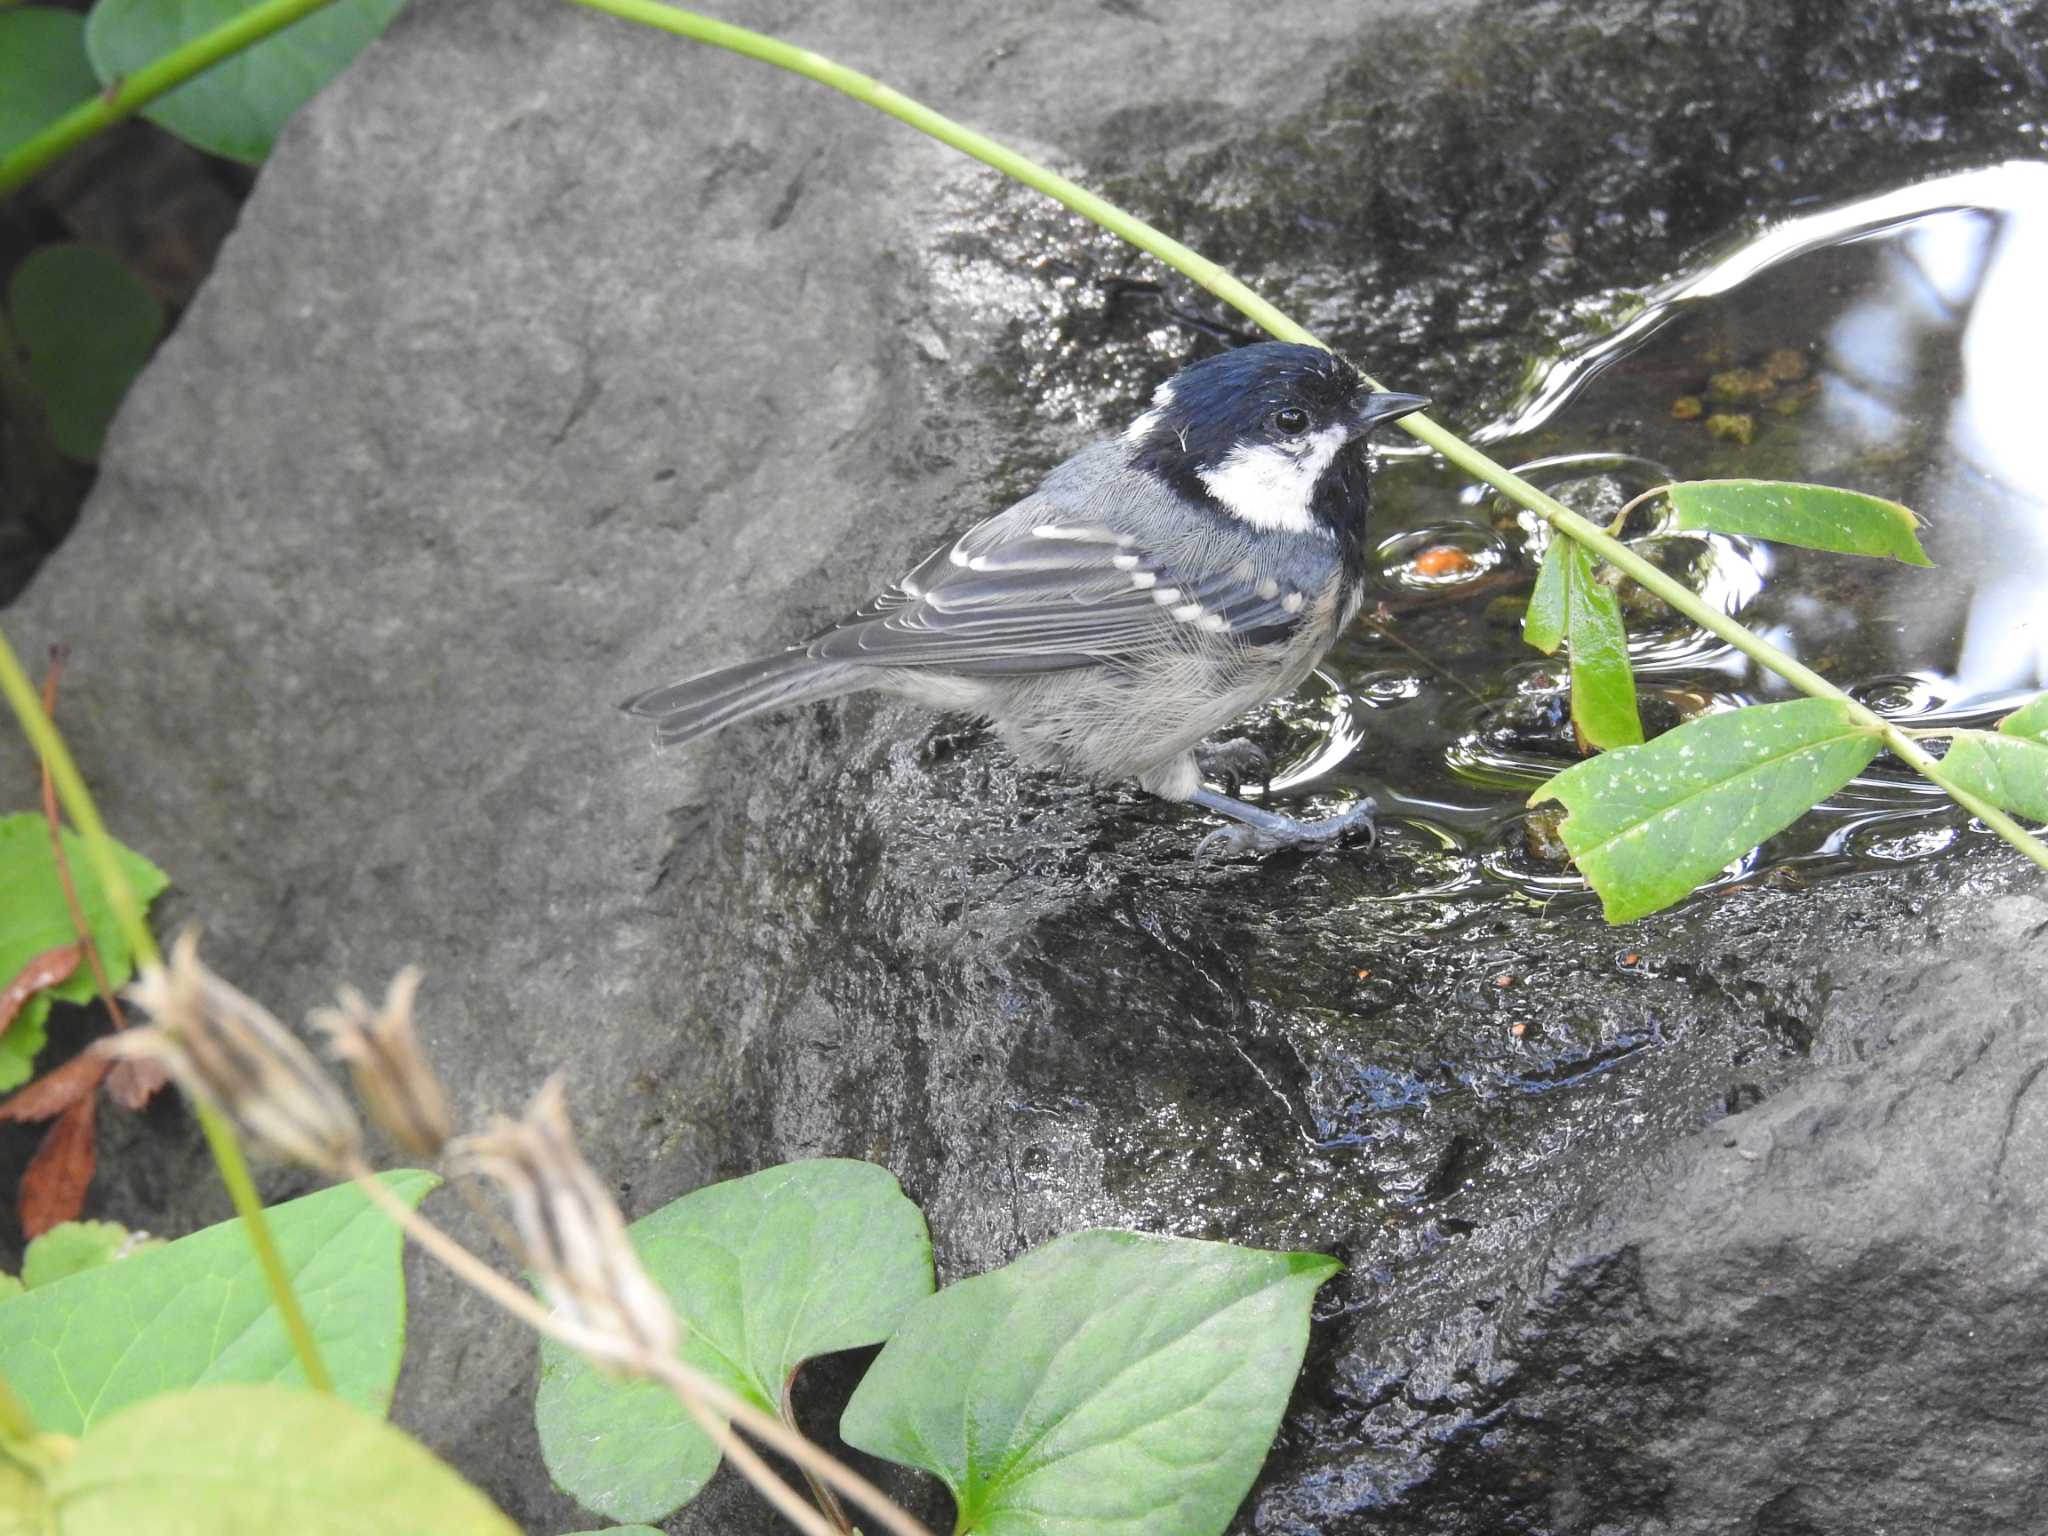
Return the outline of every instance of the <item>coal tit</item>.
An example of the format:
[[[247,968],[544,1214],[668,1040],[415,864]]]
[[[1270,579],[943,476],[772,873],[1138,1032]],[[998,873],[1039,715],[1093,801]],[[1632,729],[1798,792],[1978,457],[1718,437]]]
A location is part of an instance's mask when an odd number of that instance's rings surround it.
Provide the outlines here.
[[[1105,781],[1132,779],[1152,794],[1201,806],[1237,823],[1203,841],[1202,850],[1230,852],[1333,840],[1354,828],[1370,830],[1370,801],[1322,821],[1305,822],[1225,796],[1204,786],[1197,747],[1231,720],[1300,684],[1356,614],[1365,588],[1371,430],[1427,404],[1413,395],[1377,392],[1336,355],[1308,346],[1265,342],[1198,361],[1158,388],[1148,409],[1115,438],[1088,446],[1055,468],[1031,495],[973,527],[840,622],[799,646],[639,694],[622,707],[654,721],[660,743],[684,742],[764,710],[869,688],[988,718],[1021,760]]]

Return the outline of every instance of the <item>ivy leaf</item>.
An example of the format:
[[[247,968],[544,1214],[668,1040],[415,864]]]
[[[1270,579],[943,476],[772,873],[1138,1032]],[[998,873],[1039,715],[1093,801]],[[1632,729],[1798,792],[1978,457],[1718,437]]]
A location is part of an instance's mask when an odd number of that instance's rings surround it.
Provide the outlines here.
[[[244,1231],[232,1220],[151,1250],[41,1286],[0,1303],[0,1370],[43,1430],[80,1435],[125,1405],[181,1388],[219,1382],[298,1382],[304,1380]],[[287,1273],[292,1276],[341,1398],[379,1414],[388,1407],[403,1343],[404,1296],[400,1229],[351,1187],[341,1186],[275,1207],[268,1213]],[[407,1169],[380,1176],[393,1192],[415,1204],[440,1181],[431,1173]]]
[[[845,1411],[840,1431],[850,1446],[938,1475],[954,1494],[957,1532],[1012,1536],[1212,1536],[1223,1531],[1250,1487],[1277,1429],[1304,1353],[1312,1295],[1340,1266],[1321,1254],[1272,1252],[1127,1232],[1094,1230],[1062,1237],[998,1271],[959,1283],[915,1306],[872,1366]]]
[[[9,284],[8,307],[15,339],[25,356],[22,372],[29,389],[44,408],[55,447],[70,458],[91,463],[98,458],[107,427],[132,382],[150,356],[165,325],[162,305],[114,256],[92,247],[74,244],[42,246],[21,262]]]
[[[17,976],[34,957],[74,941],[76,936],[57,873],[47,822],[38,814],[19,814],[0,818],[0,976]],[[51,1000],[85,1002],[97,994],[89,969],[80,969],[67,980],[31,996],[0,1041],[0,1092],[25,1082],[44,1039],[44,1026]],[[132,956],[80,839],[67,830],[63,834],[65,854],[81,907],[112,986],[119,989],[133,974]],[[142,857],[116,843],[116,857],[144,910],[169,883],[162,872]]]
[[[1644,740],[1628,656],[1626,633],[1616,592],[1597,579],[1594,558],[1580,546],[1573,545],[1566,554],[1572,717],[1580,735],[1594,747],[1605,750],[1639,744]]]
[[[272,1384],[211,1386],[159,1393],[94,1425],[45,1484],[56,1517],[51,1536],[118,1536],[143,1530],[158,1536],[352,1536],[372,1530],[382,1536],[518,1536],[517,1527],[456,1472],[403,1432],[331,1395]]]
[[[24,6],[0,12],[0,156],[25,142],[63,114],[95,95],[99,88],[84,47],[84,17],[48,7]]]
[[[766,1411],[779,1414],[784,1386],[801,1362],[818,1354],[879,1343],[934,1285],[930,1241],[924,1218],[884,1168],[851,1160],[825,1159],[791,1163],[695,1191],[636,1222],[629,1229],[635,1248],[686,1326],[683,1357]],[[648,1382],[612,1382],[553,1341],[544,1341],[535,1413],[545,1462],[556,1483],[589,1510],[620,1520],[658,1520],[694,1497],[717,1468],[718,1452],[666,1389]]]
[[[1916,536],[1921,520],[1902,504],[1853,491],[1811,484],[1737,479],[1684,482],[1667,488],[1677,529],[1751,536],[1802,547],[1847,554],[1888,557],[1921,567],[1933,566]]]
[[[2048,692],[2037,696],[2022,707],[1999,722],[1998,729],[2002,733],[2048,743]]]
[[[1564,536],[1553,532],[1546,549],[1523,621],[1523,637],[1526,643],[1546,655],[1554,654],[1565,638],[1568,614],[1566,576],[1567,552],[1571,542]]]
[[[1942,765],[1958,783],[2003,809],[2031,820],[2048,822],[2048,742],[2020,734],[2009,734],[2000,732],[1958,731]]]
[[[1882,745],[1876,733],[1853,720],[1843,700],[1811,699],[1746,708],[1694,719],[1645,745],[1604,754],[1568,768],[1531,796],[1531,804],[1556,799],[1570,812],[1559,830],[1575,864],[1599,894],[1609,922],[1625,922],[1671,905],[1844,785],[1876,756]]]
[[[267,157],[278,133],[301,106],[342,71],[381,32],[400,8],[403,0],[338,0],[242,52],[226,58],[141,110],[149,119],[210,153],[256,165]],[[246,0],[101,0],[93,8],[86,27],[86,48],[102,83],[117,81],[187,42],[231,22],[248,10]]]

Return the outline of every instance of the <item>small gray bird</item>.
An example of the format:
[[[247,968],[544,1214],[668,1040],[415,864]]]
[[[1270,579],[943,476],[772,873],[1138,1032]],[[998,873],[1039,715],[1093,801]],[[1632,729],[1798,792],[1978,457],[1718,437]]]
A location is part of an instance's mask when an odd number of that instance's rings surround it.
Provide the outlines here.
[[[1117,438],[1088,446],[1058,466],[1031,495],[973,527],[839,623],[799,646],[637,695],[622,708],[655,721],[658,742],[684,742],[764,710],[869,688],[988,718],[1021,760],[1103,781],[1131,779],[1155,795],[1200,806],[1238,823],[1205,839],[1199,851],[1229,853],[1332,840],[1371,825],[1369,800],[1325,820],[1305,822],[1206,789],[1196,755],[1204,739],[1250,709],[1299,686],[1355,615],[1364,592],[1370,466],[1368,438],[1374,427],[1424,407],[1419,396],[1373,391],[1351,365],[1315,347],[1265,342],[1196,362],[1157,389],[1150,407]]]

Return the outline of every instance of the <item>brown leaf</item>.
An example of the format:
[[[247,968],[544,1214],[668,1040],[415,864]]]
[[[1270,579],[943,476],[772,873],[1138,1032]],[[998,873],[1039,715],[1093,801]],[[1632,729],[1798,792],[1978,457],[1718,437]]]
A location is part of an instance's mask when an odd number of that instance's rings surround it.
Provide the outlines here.
[[[91,1093],[108,1070],[108,1059],[88,1050],[35,1080],[0,1102],[0,1122],[32,1123],[50,1119],[64,1112]]]
[[[37,992],[66,981],[77,968],[84,952],[77,942],[48,950],[31,958],[17,975],[0,990],[0,1034],[4,1034],[25,1003]]]
[[[167,1074],[161,1063],[148,1059],[126,1059],[115,1063],[107,1080],[107,1093],[121,1108],[139,1112],[168,1082]]]
[[[32,1239],[61,1222],[76,1219],[82,1211],[85,1195],[95,1170],[96,1157],[94,1133],[97,1097],[89,1092],[65,1111],[48,1132],[22,1175],[19,1192],[20,1220],[25,1236]]]

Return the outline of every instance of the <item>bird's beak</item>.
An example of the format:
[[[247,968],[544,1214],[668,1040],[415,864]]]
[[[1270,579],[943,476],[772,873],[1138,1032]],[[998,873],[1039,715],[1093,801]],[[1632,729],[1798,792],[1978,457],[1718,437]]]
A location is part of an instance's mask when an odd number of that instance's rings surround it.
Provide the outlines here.
[[[1388,392],[1369,392],[1362,397],[1354,413],[1354,419],[1358,431],[1365,432],[1385,423],[1424,409],[1430,403],[1427,398],[1411,394]]]

